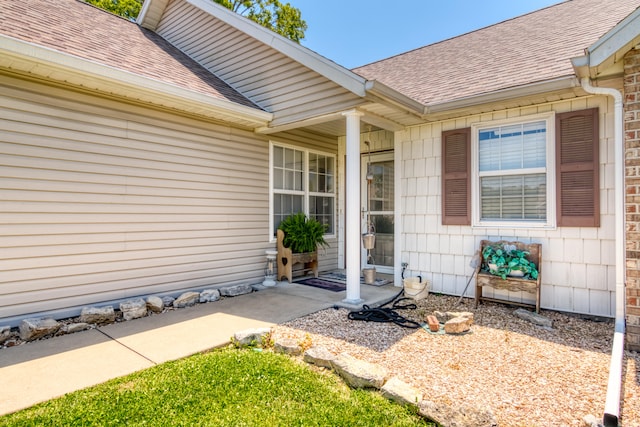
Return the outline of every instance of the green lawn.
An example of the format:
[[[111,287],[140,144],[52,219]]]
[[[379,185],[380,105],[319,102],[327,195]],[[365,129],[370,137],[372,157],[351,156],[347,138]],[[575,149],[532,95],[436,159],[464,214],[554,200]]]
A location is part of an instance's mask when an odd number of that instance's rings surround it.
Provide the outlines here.
[[[417,426],[431,425],[415,414],[415,410],[392,403],[376,392],[350,389],[336,375],[315,371],[308,366],[286,356],[272,353],[226,348],[168,363],[58,398],[0,418],[0,426],[109,426],[133,425],[158,426]]]

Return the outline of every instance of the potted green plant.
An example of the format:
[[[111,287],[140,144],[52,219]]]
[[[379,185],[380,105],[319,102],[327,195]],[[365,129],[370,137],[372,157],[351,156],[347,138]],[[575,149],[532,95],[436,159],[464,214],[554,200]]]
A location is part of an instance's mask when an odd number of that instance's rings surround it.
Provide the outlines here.
[[[324,239],[324,235],[326,230],[326,226],[313,218],[309,218],[303,213],[296,213],[285,218],[280,224],[278,228],[284,232],[284,238],[283,243],[285,247],[290,248],[293,253],[300,253],[315,252],[318,246],[327,247],[328,245]]]
[[[516,245],[500,244],[486,245],[482,252],[482,256],[484,261],[485,270],[494,275],[499,276],[505,280],[507,276],[522,277],[528,279],[538,279],[538,271],[534,263],[528,260],[529,251],[517,249]]]

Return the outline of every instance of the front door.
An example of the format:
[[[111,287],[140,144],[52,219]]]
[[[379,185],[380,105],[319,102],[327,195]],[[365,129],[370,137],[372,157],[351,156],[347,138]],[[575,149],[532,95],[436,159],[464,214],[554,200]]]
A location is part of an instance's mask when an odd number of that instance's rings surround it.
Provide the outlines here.
[[[361,162],[362,168],[362,230],[366,231],[368,225],[372,225],[375,232],[375,248],[369,251],[362,249],[362,263],[363,267],[375,266],[377,272],[392,274],[394,263],[394,156],[391,152],[367,155],[363,155]]]

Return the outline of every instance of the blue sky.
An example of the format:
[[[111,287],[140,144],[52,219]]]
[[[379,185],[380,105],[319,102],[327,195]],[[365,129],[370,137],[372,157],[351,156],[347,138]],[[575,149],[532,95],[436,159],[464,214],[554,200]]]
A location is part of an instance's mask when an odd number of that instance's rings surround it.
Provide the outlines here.
[[[363,65],[493,24],[542,8],[562,2],[558,0],[420,0],[397,2],[390,0],[286,0],[293,6],[301,10],[303,18],[309,27],[302,45],[349,69]]]

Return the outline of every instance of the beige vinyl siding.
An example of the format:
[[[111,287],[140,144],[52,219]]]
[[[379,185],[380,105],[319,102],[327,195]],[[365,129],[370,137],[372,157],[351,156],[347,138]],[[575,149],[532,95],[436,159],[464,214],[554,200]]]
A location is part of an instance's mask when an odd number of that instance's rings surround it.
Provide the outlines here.
[[[352,108],[363,103],[361,98],[316,72],[311,70],[271,47],[251,38],[247,35],[184,1],[174,1],[169,4],[157,28],[156,32],[253,102],[266,110],[275,114],[274,124],[282,124],[314,114]]]
[[[57,312],[63,315],[79,310],[78,306],[153,294],[175,294],[183,290],[262,281],[266,249],[274,247],[268,236],[268,140],[249,131],[171,114],[0,76],[0,242],[0,320],[42,312]],[[304,134],[288,136],[298,144],[304,143]],[[331,145],[328,141],[311,142],[327,149]],[[326,261],[333,262],[335,257],[329,254],[322,262],[326,269]]]

